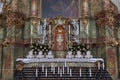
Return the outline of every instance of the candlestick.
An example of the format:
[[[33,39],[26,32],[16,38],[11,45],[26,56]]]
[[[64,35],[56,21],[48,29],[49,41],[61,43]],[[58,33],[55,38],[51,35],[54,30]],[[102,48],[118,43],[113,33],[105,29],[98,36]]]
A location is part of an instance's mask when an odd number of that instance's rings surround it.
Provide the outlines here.
[[[64,64],[63,66],[63,75],[64,73]]]
[[[98,69],[100,69],[100,62],[98,62]]]
[[[45,71],[45,75],[47,78],[47,67]]]
[[[89,70],[90,76],[91,78],[91,67]]]
[[[38,69],[36,67],[36,77],[38,77]]]
[[[59,72],[60,68],[58,66],[58,74],[61,73]]]
[[[66,62],[65,60],[65,67],[67,67]]]
[[[80,69],[80,78],[81,76],[81,67]]]
[[[42,72],[44,72],[44,65],[42,63]]]
[[[60,69],[60,77],[62,77],[62,69]]]
[[[69,74],[69,67],[67,67],[67,74]]]
[[[70,69],[70,78],[72,75],[72,69]]]

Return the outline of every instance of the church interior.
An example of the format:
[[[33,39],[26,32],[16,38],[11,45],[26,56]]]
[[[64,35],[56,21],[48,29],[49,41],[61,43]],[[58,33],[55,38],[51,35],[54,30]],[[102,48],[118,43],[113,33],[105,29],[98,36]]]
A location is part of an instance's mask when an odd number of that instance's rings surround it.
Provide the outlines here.
[[[120,0],[0,0],[0,80],[120,80]]]

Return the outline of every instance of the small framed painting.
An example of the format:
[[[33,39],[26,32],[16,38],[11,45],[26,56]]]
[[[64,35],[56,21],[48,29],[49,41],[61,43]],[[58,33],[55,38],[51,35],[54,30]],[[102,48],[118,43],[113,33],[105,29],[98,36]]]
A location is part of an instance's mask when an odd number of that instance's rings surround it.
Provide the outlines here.
[[[79,0],[42,0],[42,17],[45,18],[49,17],[52,18],[56,16],[61,16],[69,18],[74,18],[79,17]]]

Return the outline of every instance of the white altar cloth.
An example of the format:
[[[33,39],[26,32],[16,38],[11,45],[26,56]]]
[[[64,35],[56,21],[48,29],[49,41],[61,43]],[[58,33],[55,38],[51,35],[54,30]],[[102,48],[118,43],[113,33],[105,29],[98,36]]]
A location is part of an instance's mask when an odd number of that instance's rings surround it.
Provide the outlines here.
[[[38,62],[43,63],[47,62],[45,63],[52,63],[56,62],[54,63],[61,62],[87,62],[94,63],[99,61],[104,63],[104,60],[101,58],[91,58],[87,59],[85,58],[77,59],[73,58],[73,59],[59,58],[49,59],[43,58],[45,59],[39,59],[35,58],[33,59],[23,58],[19,58],[15,60],[18,61],[22,61],[24,63],[33,63]]]

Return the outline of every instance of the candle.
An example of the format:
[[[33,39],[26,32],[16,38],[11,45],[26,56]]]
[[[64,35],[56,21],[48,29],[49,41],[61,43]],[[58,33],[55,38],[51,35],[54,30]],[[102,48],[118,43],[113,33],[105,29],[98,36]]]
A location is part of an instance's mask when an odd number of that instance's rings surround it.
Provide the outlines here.
[[[81,67],[79,73],[80,71],[80,78],[81,76]]]
[[[51,25],[49,25],[49,34],[51,34]]]
[[[72,69],[70,69],[70,78],[72,75]]]
[[[55,67],[53,67],[53,74],[55,74]]]
[[[53,63],[51,63],[51,73],[53,70]]]
[[[63,66],[63,75],[64,73],[64,64]]]
[[[40,26],[40,31],[41,29],[40,33],[41,32],[40,34],[42,35],[42,26]]]
[[[38,27],[37,31],[39,37],[40,34],[40,21],[39,21],[38,25],[37,29]]]
[[[98,69],[100,69],[100,62],[98,62]]]
[[[59,73],[59,66],[58,68],[58,75]]]
[[[67,67],[67,74],[69,74],[69,67]]]
[[[45,75],[47,78],[47,67],[45,71]]]
[[[70,24],[69,26],[69,35],[70,33]]]
[[[103,61],[103,63],[103,70],[104,68],[105,66]]]
[[[77,35],[79,35],[79,26],[77,21]]]
[[[89,70],[90,76],[91,78],[91,67]]]
[[[60,69],[60,77],[62,77],[62,69]]]
[[[66,60],[65,63],[65,67],[67,67],[66,64]]]
[[[42,72],[44,72],[44,65],[42,63]]]
[[[36,67],[36,77],[38,77],[38,69]]]
[[[33,27],[31,23],[31,37],[33,33]]]

